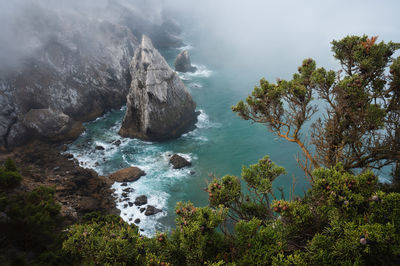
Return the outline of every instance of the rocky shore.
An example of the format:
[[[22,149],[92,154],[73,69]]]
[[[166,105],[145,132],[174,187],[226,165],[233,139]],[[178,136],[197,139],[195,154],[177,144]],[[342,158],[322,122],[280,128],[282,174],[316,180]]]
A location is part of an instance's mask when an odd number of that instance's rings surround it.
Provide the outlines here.
[[[39,141],[35,141],[25,146],[19,147],[8,153],[4,152],[0,152],[0,165],[8,158],[12,158],[16,163],[19,170],[23,177],[21,185],[17,188],[15,192],[22,192],[31,191],[36,188],[42,186],[55,187],[56,193],[55,192],[56,200],[61,204],[61,214],[65,219],[65,223],[72,223],[78,221],[84,214],[95,211],[99,211],[104,213],[111,214],[110,213],[119,215],[119,211],[116,207],[115,201],[111,187],[113,181],[106,177],[100,176],[93,170],[87,169],[80,167],[77,161],[68,154],[61,154],[65,147],[63,144],[51,144]]]

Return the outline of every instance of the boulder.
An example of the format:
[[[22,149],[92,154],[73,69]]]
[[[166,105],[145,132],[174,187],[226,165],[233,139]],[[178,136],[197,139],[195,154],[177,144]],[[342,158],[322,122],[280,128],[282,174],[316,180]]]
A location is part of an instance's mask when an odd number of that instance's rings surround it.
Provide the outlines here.
[[[140,206],[146,204],[147,204],[147,196],[143,195],[140,196],[136,198],[134,203],[136,206]]]
[[[145,175],[145,172],[140,169],[136,167],[130,167],[118,171],[110,175],[109,178],[110,179],[117,182],[132,182],[138,180],[140,177]]]
[[[84,130],[83,123],[77,122],[67,115],[60,111],[49,108],[45,109],[32,109],[23,116],[23,125],[27,128],[34,132],[35,134],[44,139],[54,141],[73,139],[77,138]]]
[[[146,211],[145,210],[145,215],[148,216],[156,214],[160,212],[162,212],[162,210],[155,207],[151,205],[148,205]]]
[[[120,146],[121,142],[121,140],[116,140],[111,143],[116,146]]]
[[[198,69],[197,68],[191,65],[191,62],[188,50],[183,50],[183,51],[179,53],[174,62],[175,70],[181,72],[194,72]]]
[[[141,44],[136,50],[130,68],[132,79],[130,90],[127,99],[127,109],[119,134],[124,137],[128,137],[137,138],[145,140],[164,140],[178,137],[190,130],[194,129],[198,113],[195,111],[196,105],[191,96],[177,74],[171,69],[166,61],[161,55],[153,46],[151,41],[148,37],[143,36]]]
[[[172,164],[174,169],[179,169],[187,166],[191,166],[192,164],[184,158],[176,154],[174,154],[170,159],[170,164]]]
[[[141,220],[138,218],[136,219],[135,219],[134,223],[137,224],[139,224]]]
[[[105,148],[103,146],[99,145],[94,148],[97,150],[105,150]]]

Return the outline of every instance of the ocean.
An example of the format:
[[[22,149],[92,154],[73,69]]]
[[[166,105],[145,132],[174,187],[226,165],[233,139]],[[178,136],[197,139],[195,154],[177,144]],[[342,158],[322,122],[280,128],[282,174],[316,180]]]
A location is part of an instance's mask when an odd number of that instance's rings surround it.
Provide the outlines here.
[[[132,224],[138,217],[140,221],[138,225],[143,235],[152,236],[157,231],[166,231],[175,227],[175,204],[180,201],[190,201],[197,206],[204,206],[208,204],[208,194],[203,190],[211,176],[221,177],[227,174],[239,176],[243,165],[254,164],[265,155],[269,155],[274,162],[286,168],[287,174],[277,179],[274,183],[275,188],[283,187],[287,198],[291,190],[295,176],[295,194],[302,195],[309,185],[295,159],[301,151],[296,145],[281,139],[269,132],[265,125],[255,124],[243,120],[231,111],[231,106],[248,95],[261,77],[249,69],[219,67],[221,64],[207,65],[206,52],[196,48],[196,42],[184,48],[160,51],[172,67],[176,55],[183,49],[189,49],[193,64],[199,69],[194,73],[179,73],[181,78],[197,104],[197,109],[200,113],[195,129],[177,139],[163,142],[149,142],[121,137],[117,134],[125,112],[125,107],[107,112],[104,116],[85,124],[86,130],[77,140],[70,145],[67,152],[73,154],[82,167],[94,169],[102,176],[130,166],[137,166],[147,173],[138,180],[127,185],[134,190],[128,193],[129,201],[134,202],[137,196],[144,195],[148,196],[148,203],[163,211],[153,216],[145,216],[136,205],[130,206],[122,198],[123,188],[119,182],[113,185],[117,199],[117,206],[121,211],[121,218]],[[193,162],[191,167],[175,170],[169,164],[169,158],[174,152]],[[116,140],[120,140],[122,145],[116,146],[111,143]],[[95,148],[100,145],[106,149],[100,151]]]

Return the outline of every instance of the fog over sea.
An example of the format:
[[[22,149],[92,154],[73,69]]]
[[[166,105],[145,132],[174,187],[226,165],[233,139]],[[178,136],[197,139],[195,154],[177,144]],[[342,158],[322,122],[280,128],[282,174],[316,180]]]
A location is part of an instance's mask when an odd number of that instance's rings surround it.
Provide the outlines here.
[[[147,195],[149,204],[164,210],[160,213],[147,217],[135,205],[124,208],[126,201],[118,202],[122,218],[131,223],[138,217],[141,221],[139,227],[145,235],[152,235],[157,231],[165,231],[174,227],[175,214],[174,209],[178,201],[190,201],[199,206],[207,205],[206,181],[210,174],[220,177],[226,174],[240,175],[242,166],[256,163],[263,156],[270,155],[272,161],[286,168],[287,174],[276,180],[275,187],[283,187],[288,196],[294,175],[296,178],[295,194],[302,195],[309,185],[294,158],[301,152],[297,145],[281,139],[269,132],[265,126],[242,120],[231,111],[231,106],[246,98],[262,76],[273,82],[278,78],[289,79],[304,58],[311,57],[317,61],[318,66],[337,69],[339,65],[334,61],[330,48],[330,41],[344,37],[349,34],[367,34],[372,36],[379,35],[379,40],[390,41],[400,41],[397,25],[389,25],[386,21],[394,21],[395,12],[387,5],[375,9],[371,1],[353,1],[364,5],[357,9],[355,3],[349,4],[349,10],[343,11],[336,5],[330,7],[317,1],[311,1],[296,8],[291,8],[290,15],[284,12],[285,4],[271,4],[268,10],[264,1],[249,1],[263,4],[241,9],[241,3],[232,0],[230,8],[223,9],[221,4],[228,1],[220,1],[207,13],[207,4],[194,4],[190,10],[182,1],[180,21],[183,28],[183,38],[187,46],[179,49],[160,50],[172,67],[176,55],[183,49],[188,49],[193,63],[199,70],[194,73],[179,74],[197,104],[197,109],[200,113],[196,129],[175,140],[163,142],[146,142],[135,139],[121,138],[117,133],[120,127],[125,111],[124,107],[119,110],[112,110],[96,120],[85,124],[86,132],[70,146],[68,151],[78,159],[83,167],[94,168],[100,175],[107,175],[117,170],[131,166],[136,166],[147,172],[138,181],[127,184],[135,190],[128,195],[132,203],[138,195]],[[192,162],[192,166],[178,170],[172,169],[168,162],[170,155],[178,153]],[[376,12],[386,12],[386,17],[379,21],[367,20]],[[115,184],[116,194],[121,200],[122,188],[119,184]],[[110,143],[118,139],[122,141],[119,147]],[[340,16],[334,12],[345,12],[340,15],[342,21],[335,21]],[[98,145],[104,146],[105,150],[95,150]],[[210,1],[204,1],[211,7]],[[349,18],[345,23],[342,18]]]

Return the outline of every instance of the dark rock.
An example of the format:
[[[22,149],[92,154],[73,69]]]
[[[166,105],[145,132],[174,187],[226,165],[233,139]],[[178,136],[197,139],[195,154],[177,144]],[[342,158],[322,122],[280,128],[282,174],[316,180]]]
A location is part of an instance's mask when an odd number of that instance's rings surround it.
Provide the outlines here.
[[[136,201],[133,203],[137,206],[141,206],[142,205],[147,204],[147,196],[143,195],[139,196],[134,200]]]
[[[124,204],[123,207],[123,208],[127,208],[128,206],[128,204]]]
[[[85,212],[91,212],[95,211],[99,209],[98,202],[95,198],[87,196],[85,196],[80,198],[79,203],[80,210],[84,211]]]
[[[124,192],[120,195],[122,195],[122,197],[127,198],[128,197],[128,193]]]
[[[120,146],[121,142],[121,140],[117,140],[111,143],[116,146]]]
[[[135,219],[134,223],[139,224],[141,220],[138,218],[136,219]]]
[[[195,173],[195,171],[190,171],[190,173],[189,171],[190,175],[194,175]]]
[[[64,145],[61,146],[61,150],[62,152],[66,152],[68,150],[68,146],[64,144]]]
[[[130,218],[129,217],[129,221],[132,221],[134,219]]]
[[[148,216],[156,214],[160,212],[162,212],[162,210],[155,207],[151,205],[148,205],[146,211],[145,210],[145,215]]]
[[[148,37],[143,36],[141,44],[136,50],[130,68],[132,79],[131,87],[127,99],[127,109],[119,134],[124,137],[128,137],[139,138],[145,140],[164,140],[178,137],[188,131],[193,129],[196,122],[198,113],[195,111],[196,105],[192,98],[177,74],[170,68],[168,64],[158,51],[153,46],[151,41]]]
[[[140,177],[145,175],[145,172],[140,169],[136,167],[130,167],[118,171],[110,175],[109,178],[114,181],[121,182],[132,182],[138,180]]]
[[[132,207],[133,205],[133,203],[132,202],[128,202],[129,207]]]
[[[122,187],[127,186],[127,183],[126,182],[122,183],[121,186],[124,186]]]
[[[140,208],[140,212],[143,213],[144,212],[146,208]]]
[[[187,166],[191,166],[192,164],[184,158],[176,154],[174,154],[170,159],[170,164],[172,164],[174,169],[179,169]]]
[[[176,58],[174,63],[175,69],[176,71],[183,72],[194,72],[198,69],[197,68],[191,65],[191,63],[188,50],[184,50],[180,52]]]
[[[105,148],[103,146],[99,145],[94,148],[97,150],[105,150]]]
[[[72,154],[66,153],[68,154],[64,154],[64,157],[68,159],[70,159],[74,157]]]
[[[134,191],[134,189],[130,188],[126,188],[124,189],[123,190],[123,191],[129,193]]]

